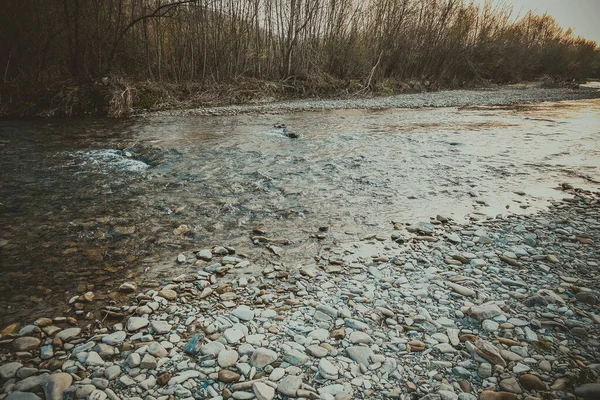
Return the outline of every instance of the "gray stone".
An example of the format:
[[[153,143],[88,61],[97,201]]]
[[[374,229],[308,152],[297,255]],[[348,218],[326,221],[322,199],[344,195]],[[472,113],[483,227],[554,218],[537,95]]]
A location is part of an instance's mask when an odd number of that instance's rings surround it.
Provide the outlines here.
[[[150,354],[145,354],[141,361],[140,365],[140,368],[144,369],[155,370],[157,366],[157,362],[155,357]]]
[[[576,396],[586,399],[593,400],[600,399],[600,383],[588,383],[577,387],[574,392]]]
[[[488,363],[481,363],[479,366],[478,370],[478,374],[483,380],[492,376],[492,365]]]
[[[363,332],[357,331],[353,331],[350,335],[349,339],[351,343],[356,344],[371,344],[374,342],[372,338],[367,334]]]
[[[329,330],[320,328],[312,331],[308,334],[308,337],[313,338],[322,342],[328,339],[329,337]]]
[[[10,393],[7,397],[4,398],[4,400],[40,400],[42,399],[33,393],[15,391],[15,392]]]
[[[308,356],[305,354],[295,349],[292,349],[285,353],[283,357],[283,361],[290,363],[288,364],[296,365],[296,366],[305,364],[308,360]]]
[[[170,324],[165,321],[162,321],[154,320],[150,322],[151,327],[154,332],[159,335],[168,333],[173,328]]]
[[[319,361],[318,368],[319,372],[324,378],[334,380],[338,378],[338,374],[339,372],[338,368],[333,365],[330,361],[324,358]]]
[[[374,354],[370,348],[366,347],[356,346],[351,347],[347,347],[346,351],[349,357],[354,361],[363,365],[368,366],[370,365],[370,359]]]
[[[148,326],[150,321],[146,318],[138,317],[130,317],[127,322],[127,330],[131,332],[134,332],[144,328]]]
[[[531,342],[536,342],[538,341],[538,337],[536,333],[530,328],[527,326],[523,328],[525,335],[525,337],[526,341]]]
[[[107,357],[112,357],[115,353],[115,348],[112,346],[103,343],[99,343],[94,347],[94,351],[96,351],[102,358]]]
[[[212,254],[210,250],[206,249],[203,249],[196,253],[196,257],[199,259],[206,261],[210,261],[212,258]]]
[[[87,399],[90,400],[104,400],[108,397],[106,393],[104,391],[97,389],[95,389],[88,397]]]
[[[283,395],[289,397],[296,397],[297,393],[301,386],[302,382],[302,376],[287,376],[280,380],[277,386],[277,391]]]
[[[223,335],[226,340],[231,344],[237,343],[239,341],[247,334],[241,326],[235,326],[230,328],[226,329]]]
[[[499,326],[500,325],[496,322],[492,320],[487,319],[482,322],[482,329],[487,332],[494,332],[498,330]]]
[[[102,338],[102,342],[109,345],[114,346],[119,346],[123,343],[126,338],[127,335],[125,331],[117,331]]]
[[[156,357],[165,357],[168,355],[168,351],[165,349],[163,345],[157,342],[154,342],[148,346],[147,351],[150,354]]]
[[[490,303],[486,304],[477,306],[477,305],[473,306],[468,310],[468,314],[474,318],[480,320],[480,321],[484,320],[489,319],[502,314],[502,311],[496,304]]]
[[[65,390],[71,386],[73,379],[71,375],[67,373],[56,373],[47,377],[42,384],[42,388],[45,394],[47,400],[62,400]]]
[[[499,385],[502,390],[513,393],[518,394],[522,393],[522,390],[516,378],[512,377],[510,378],[504,379],[499,382]]]
[[[344,320],[347,327],[357,330],[367,330],[369,327],[369,325],[361,321],[355,319],[349,318],[347,318]]]
[[[35,392],[42,391],[42,384],[47,378],[50,375],[46,373],[41,375],[33,376],[26,378],[18,382],[14,386],[14,391],[25,392]]]
[[[237,361],[239,357],[238,353],[234,350],[222,350],[218,355],[218,363],[221,368],[227,368],[233,366]]]
[[[232,315],[243,321],[251,321],[254,317],[254,311],[247,306],[245,305],[241,305],[232,311]]]
[[[455,292],[464,296],[475,296],[476,292],[473,290],[464,286],[455,283],[449,282],[448,281],[447,286]]]
[[[141,355],[138,353],[132,353],[127,357],[126,362],[129,366],[129,367],[134,368],[139,366],[141,362]]]
[[[221,351],[225,350],[225,347],[222,343],[214,341],[201,346],[200,348],[200,352],[202,355],[209,356],[215,358],[218,356]]]
[[[278,354],[275,352],[266,348],[257,348],[252,354],[250,358],[250,364],[255,367],[261,369],[277,360]]]
[[[114,365],[106,368],[104,372],[104,376],[109,380],[113,380],[117,378],[121,373],[121,367],[118,365]]]
[[[319,304],[316,308],[316,310],[324,313],[328,315],[332,318],[337,318],[339,314],[337,310],[333,307],[325,304]]]
[[[261,382],[254,382],[252,386],[254,393],[256,396],[258,400],[272,400],[275,396],[275,389],[265,383]]]
[[[64,342],[68,341],[76,337],[80,334],[81,330],[80,328],[75,327],[73,328],[68,328],[63,330],[56,334],[56,338],[60,339]]]
[[[6,380],[11,379],[15,377],[18,370],[24,366],[21,363],[17,362],[10,362],[0,366],[0,378],[4,380]]]
[[[97,352],[93,351],[89,352],[87,357],[84,363],[88,366],[99,366],[104,365],[104,361]]]
[[[311,345],[306,348],[306,352],[310,355],[317,358],[321,358],[327,356],[328,352],[326,349],[320,346],[316,345]]]

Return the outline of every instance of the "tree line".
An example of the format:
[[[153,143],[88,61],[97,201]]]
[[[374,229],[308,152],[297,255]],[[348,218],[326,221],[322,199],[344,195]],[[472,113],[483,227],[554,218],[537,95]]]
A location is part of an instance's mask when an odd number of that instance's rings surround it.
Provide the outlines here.
[[[394,83],[417,81],[436,87],[458,86],[478,82],[514,82],[548,75],[571,79],[580,79],[600,75],[600,50],[595,42],[574,36],[571,30],[563,30],[551,16],[528,13],[518,18],[509,6],[478,5],[468,0],[70,0],[5,0],[0,11],[0,71],[4,91],[48,86],[57,90],[98,81],[105,77],[124,77],[133,82],[161,82],[177,84],[199,82],[206,86],[230,83],[246,79],[276,82],[293,90],[335,87],[358,92],[367,92],[383,82]]]

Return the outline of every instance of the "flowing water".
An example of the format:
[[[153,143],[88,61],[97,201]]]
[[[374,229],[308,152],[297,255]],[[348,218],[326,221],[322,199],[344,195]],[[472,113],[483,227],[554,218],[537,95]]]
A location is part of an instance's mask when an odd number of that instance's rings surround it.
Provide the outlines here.
[[[281,260],[292,265],[316,256],[324,246],[351,240],[369,233],[390,233],[394,222],[417,222],[439,214],[463,221],[501,214],[536,212],[550,201],[564,196],[556,187],[562,182],[598,189],[600,176],[600,99],[523,106],[320,111],[284,114],[195,117],[151,117],[122,120],[91,119],[75,120],[0,121],[0,280],[1,322],[5,323],[54,308],[63,309],[69,296],[89,290],[115,289],[124,279],[145,280],[171,274],[177,253],[218,245],[232,246],[256,259],[270,260],[276,258],[266,247],[252,243],[253,228],[261,227],[269,238],[287,238],[292,242],[282,247]],[[151,166],[116,149],[134,145],[153,150],[157,157]],[[286,138],[274,124],[282,123],[302,136],[298,139]],[[324,240],[313,237],[320,227],[329,227]]]

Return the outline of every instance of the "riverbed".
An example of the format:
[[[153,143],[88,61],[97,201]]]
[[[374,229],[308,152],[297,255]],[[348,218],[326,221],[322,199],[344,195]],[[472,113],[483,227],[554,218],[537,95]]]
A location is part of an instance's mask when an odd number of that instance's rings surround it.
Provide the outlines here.
[[[306,112],[238,113],[234,115],[159,115],[121,120],[96,119],[0,121],[0,243],[2,324],[63,307],[68,297],[90,290],[98,292],[117,287],[124,280],[148,281],[173,276],[172,262],[180,252],[220,245],[235,247],[236,251],[268,262],[274,259],[289,264],[316,257],[326,248],[373,234],[393,231],[393,225],[425,221],[439,214],[466,223],[499,215],[535,213],[563,195],[559,183],[597,190],[600,185],[600,99],[525,104],[409,108],[339,109]],[[151,150],[157,158],[151,163],[126,153],[137,145]],[[251,239],[255,235],[284,240],[273,249]],[[301,136],[295,140],[286,136],[281,125]]]

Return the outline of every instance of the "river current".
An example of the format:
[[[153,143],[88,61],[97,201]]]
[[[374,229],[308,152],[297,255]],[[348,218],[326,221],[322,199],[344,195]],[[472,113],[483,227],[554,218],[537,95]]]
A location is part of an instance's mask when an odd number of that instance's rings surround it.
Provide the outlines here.
[[[580,187],[598,189],[600,178],[600,100],[581,100],[520,106],[362,110],[340,110],[256,115],[177,117],[154,116],[121,120],[100,119],[0,121],[0,322],[5,323],[44,312],[50,308],[65,308],[68,297],[89,290],[100,292],[114,289],[125,280],[139,281],[171,276],[173,261],[179,252],[224,245],[267,262],[275,258],[292,265],[317,256],[322,248],[372,233],[385,234],[393,232],[393,223],[423,222],[438,214],[465,222],[514,213],[530,213],[543,210],[550,200],[562,198],[559,183],[569,183]],[[280,256],[251,240],[255,230],[270,238],[287,238],[291,243],[281,246]],[[129,148],[151,149],[156,158],[150,163],[142,157],[129,157]],[[298,139],[287,138],[277,123],[301,135]]]

